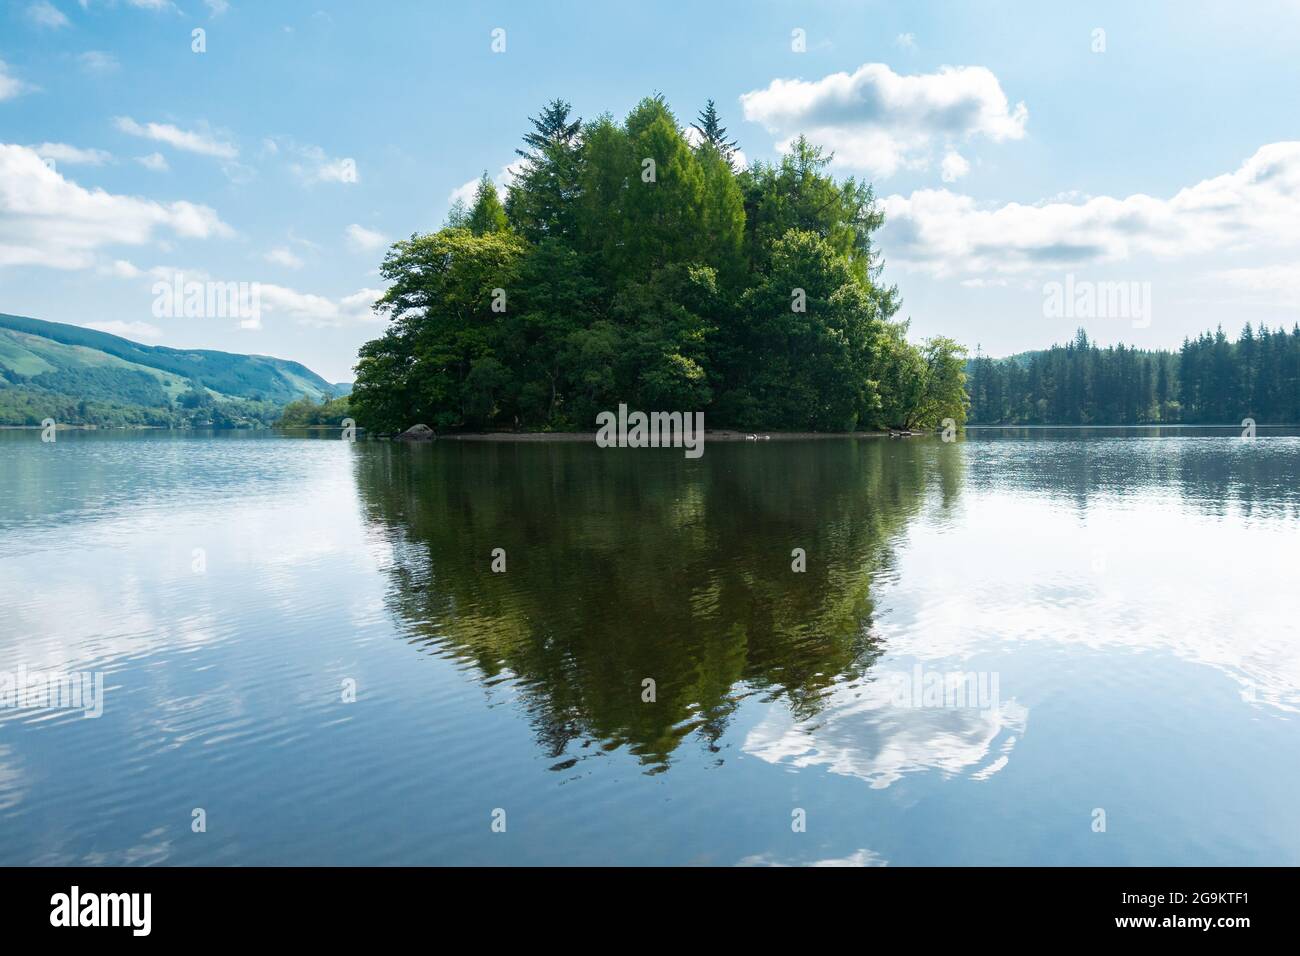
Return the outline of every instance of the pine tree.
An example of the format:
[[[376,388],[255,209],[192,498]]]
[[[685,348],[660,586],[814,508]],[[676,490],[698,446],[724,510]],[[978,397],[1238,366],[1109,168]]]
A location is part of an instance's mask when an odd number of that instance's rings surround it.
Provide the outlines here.
[[[693,123],[692,127],[701,135],[703,143],[707,143],[717,149],[727,161],[731,162],[738,145],[737,141],[728,141],[726,137],[727,129],[721,125],[714,101],[710,98],[706,103],[706,107],[700,112],[697,123]]]
[[[569,120],[570,104],[556,98],[545,106],[538,117],[530,118],[533,130],[522,136],[527,149],[516,149],[517,155],[524,157],[508,190],[505,205],[507,217],[516,232],[535,243],[547,237],[572,239],[574,234],[574,212],[578,195],[578,183],[583,163],[583,125],[581,119]]]
[[[550,147],[560,146],[568,148],[576,145],[581,128],[581,118],[569,122],[568,116],[572,107],[569,103],[557,98],[545,106],[539,116],[528,118],[535,130],[524,135],[523,140],[532,150],[515,149],[520,157],[533,158],[534,152],[544,152]]]

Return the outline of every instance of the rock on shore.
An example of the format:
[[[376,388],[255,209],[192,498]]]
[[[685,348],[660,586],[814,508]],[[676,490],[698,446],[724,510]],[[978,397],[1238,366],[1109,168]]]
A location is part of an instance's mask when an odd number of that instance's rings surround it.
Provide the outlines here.
[[[397,436],[397,440],[412,441],[430,441],[436,439],[436,433],[427,425],[421,423],[412,426]]]

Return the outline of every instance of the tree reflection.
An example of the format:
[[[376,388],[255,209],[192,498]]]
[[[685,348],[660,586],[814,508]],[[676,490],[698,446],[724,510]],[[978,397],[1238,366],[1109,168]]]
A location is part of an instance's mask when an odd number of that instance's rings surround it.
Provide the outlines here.
[[[667,769],[670,754],[691,734],[715,751],[741,698],[752,693],[783,702],[796,720],[817,715],[832,687],[863,676],[883,651],[872,627],[872,581],[891,563],[890,545],[922,508],[947,509],[959,493],[962,464],[960,448],[935,441],[821,441],[756,445],[713,443],[701,460],[686,461],[679,450],[602,450],[585,443],[440,443],[417,447],[371,443],[358,446],[356,477],[368,522],[392,547],[390,608],[405,631],[427,649],[461,661],[488,687],[508,678],[520,695],[541,745],[550,756],[574,758],[577,746],[626,747],[654,770]],[[506,573],[491,572],[491,552],[506,550]],[[792,572],[792,549],[806,550],[807,571]],[[642,702],[644,680],[655,681],[656,703]]]

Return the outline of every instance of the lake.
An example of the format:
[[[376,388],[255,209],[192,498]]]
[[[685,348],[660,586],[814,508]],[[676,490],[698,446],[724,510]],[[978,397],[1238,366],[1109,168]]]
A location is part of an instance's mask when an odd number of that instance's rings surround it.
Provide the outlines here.
[[[359,442],[253,433],[63,432],[49,445],[35,432],[0,432],[0,674],[10,674],[10,704],[0,711],[0,864],[1300,864],[1300,431],[1262,428],[1253,441],[1225,429],[974,429],[952,444],[933,438],[710,443],[697,461],[671,449],[600,449],[585,443]],[[84,707],[16,706],[18,683],[86,674]],[[97,679],[99,717],[84,716]]]

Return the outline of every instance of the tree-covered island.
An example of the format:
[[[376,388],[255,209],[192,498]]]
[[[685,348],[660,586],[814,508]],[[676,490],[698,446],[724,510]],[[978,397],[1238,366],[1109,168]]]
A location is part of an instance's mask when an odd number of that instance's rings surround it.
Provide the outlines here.
[[[393,244],[380,270],[391,285],[376,307],[391,320],[386,333],[362,347],[349,406],[359,425],[377,433],[394,433],[420,421],[440,430],[592,430],[597,413],[625,403],[635,408],[705,412],[709,427],[823,432],[935,427],[944,419],[965,420],[964,349],[947,337],[909,343],[896,289],[880,284],[881,261],[871,239],[884,220],[868,184],[828,176],[829,157],[801,137],[779,161],[741,167],[711,100],[693,125],[683,130],[660,95],[643,100],[620,124],[607,114],[583,124],[560,99],[547,104],[524,138],[521,166],[503,201],[485,174],[471,207],[455,205],[442,229]]]

